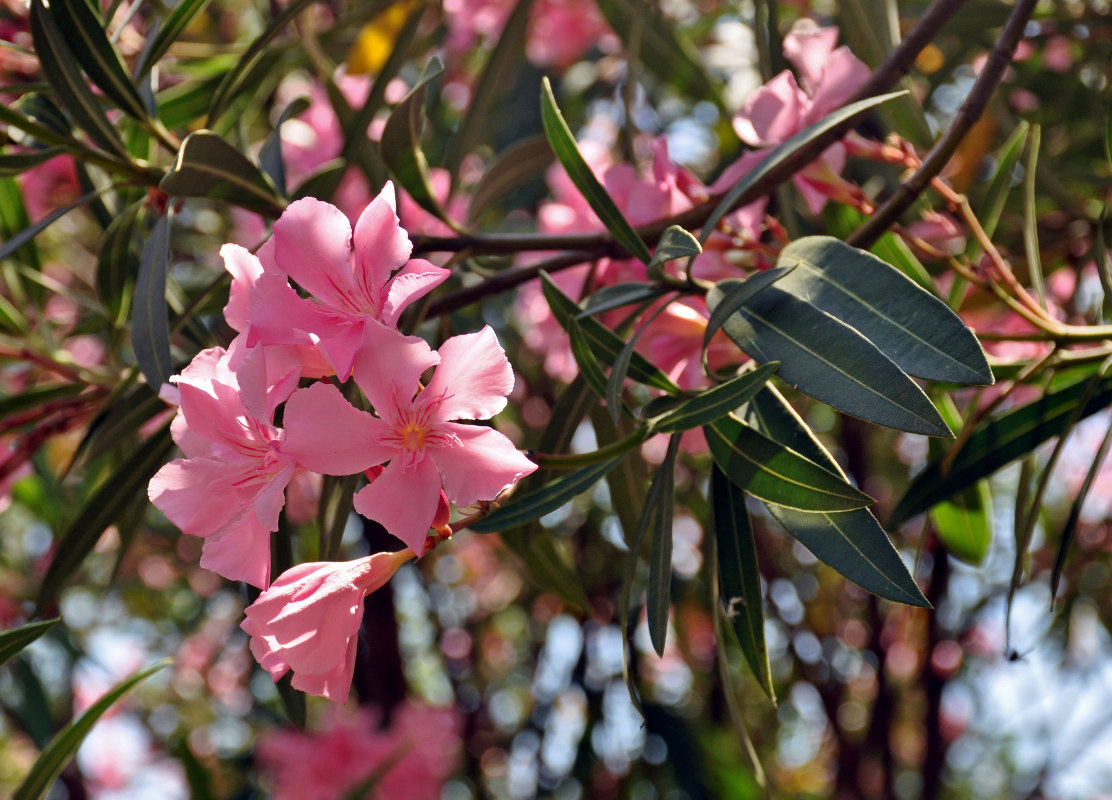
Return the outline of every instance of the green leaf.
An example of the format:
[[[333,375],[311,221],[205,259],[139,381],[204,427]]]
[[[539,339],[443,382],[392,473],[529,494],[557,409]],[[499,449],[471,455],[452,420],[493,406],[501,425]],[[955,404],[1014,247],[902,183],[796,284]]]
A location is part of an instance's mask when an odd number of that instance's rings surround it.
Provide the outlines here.
[[[135,288],[134,311],[132,317],[132,342],[136,360],[151,390],[157,394],[173,372],[166,294],[166,276],[170,254],[171,209],[167,209],[166,213],[156,221],[142,256]]]
[[[54,601],[62,587],[79,568],[88,554],[92,551],[104,530],[115,521],[137,495],[145,494],[150,479],[166,459],[173,447],[168,423],[132,452],[95,491],[68,527],[58,538],[54,557],[43,578],[36,604],[39,611]]]
[[[158,185],[160,189],[171,195],[182,197],[206,198],[225,201],[246,209],[274,216],[279,216],[285,207],[275,187],[258,167],[236,149],[212,131],[200,130],[189,135],[183,142],[173,166]]]
[[[743,652],[758,683],[771,700],[776,701],[765,637],[760,578],[754,535],[745,500],[745,493],[728,479],[722,471],[712,465],[710,494],[713,526],[718,557],[717,572],[724,615],[733,628]]]
[[[779,362],[770,362],[740,376],[705,391],[695,397],[685,401],[673,410],[651,421],[651,427],[654,433],[674,433],[710,424],[726,416],[748,401],[761,390],[779,366]]]
[[[578,314],[577,319],[595,315],[618,308],[634,304],[647,304],[658,299],[671,290],[642,282],[628,282],[611,285],[603,288],[586,298],[583,304],[584,310]]]
[[[618,244],[643,263],[647,264],[653,259],[647,246],[628,221],[603,186],[599,182],[579,151],[575,140],[557,105],[547,77],[542,81],[541,106],[542,122],[551,147],[573,183]]]
[[[936,436],[952,436],[939,414],[919,386],[864,336],[841,320],[775,286],[769,286],[751,299],[723,324],[723,329],[739,347],[760,362],[781,361],[778,376],[804,393],[847,413],[891,428]],[[731,289],[732,281],[721,281],[707,295],[708,305],[713,311]]]
[[[1074,413],[1086,391],[1087,380],[1082,380],[1066,387],[1046,392],[1039,399],[987,421],[980,425],[956,454],[934,461],[913,480],[889,519],[889,525],[896,526],[970,486],[976,481],[986,477],[1015,460],[1028,454],[1045,441],[1064,432],[1074,417]],[[1112,376],[1102,379],[1080,411],[1076,422],[1112,404]]]
[[[973,488],[935,505],[930,511],[931,519],[942,543],[950,554],[959,559],[975,566],[982,563],[990,547],[994,522],[992,496],[988,485],[983,481],[978,481]]]
[[[429,83],[443,73],[444,68],[439,58],[433,55],[416,83],[406,96],[395,108],[387,119],[381,138],[381,151],[383,159],[398,182],[422,208],[443,221],[448,221],[448,216],[437,199],[432,187],[427,160],[420,144],[420,131],[425,99]]]
[[[41,407],[54,401],[76,396],[86,388],[81,383],[71,383],[48,385],[40,385],[6,397],[0,397],[0,419],[31,409]]]
[[[135,385],[136,375],[135,371],[115,386],[87,428],[84,436],[75,449],[66,470],[86,461],[93,461],[120,447],[136,436],[141,426],[160,412],[166,410],[166,404],[144,384]]]
[[[654,497],[655,503],[646,506],[645,515],[651,517],[653,533],[651,545],[648,583],[646,591],[647,625],[651,642],[658,656],[663,657],[671,602],[673,527],[675,496],[675,466],[681,435],[671,435],[666,455],[652,480],[661,482],[659,490]]]
[[[260,168],[270,179],[280,193],[285,194],[287,188],[285,167],[281,151],[281,128],[286,121],[301,114],[310,106],[311,102],[307,96],[299,96],[289,103],[281,112],[271,132],[267,137],[259,153]]]
[[[794,135],[774,149],[725,195],[704,224],[699,238],[700,244],[705,244],[720,222],[754,186],[778,169],[788,159],[794,156],[796,152],[805,150],[817,138],[838,127],[848,128],[858,118],[874,107],[905,94],[901,91],[870,98],[850,104],[839,109]],[[824,148],[812,146],[816,159]]]
[[[125,113],[138,120],[144,120],[149,117],[134,85],[129,78],[120,55],[107,36],[100,18],[86,0],[51,0],[49,8],[59,27],[66,35],[65,41],[81,66],[94,83]]]
[[[868,509],[834,513],[809,514],[771,504],[766,504],[775,519],[818,558],[864,589],[887,599],[923,607],[930,607],[879,522]],[[790,406],[769,386],[757,395],[747,408],[747,420],[765,434],[790,444],[825,468],[840,472],[838,465]]]
[[[1095,233],[1094,254],[1097,267],[1098,275],[1103,292],[1106,305],[1112,308],[1112,259],[1109,255],[1104,232],[1104,227],[1108,214],[1108,205],[1102,208],[1101,218],[1095,226]]]
[[[172,662],[167,659],[156,663],[126,678],[111,689],[76,720],[56,736],[38,758],[28,774],[13,795],[13,800],[39,800],[45,796],[66,765],[75,754],[85,737],[100,718],[114,705],[138,684]]]
[[[153,39],[143,52],[140,60],[136,67],[136,76],[141,77],[147,74],[151,69],[188,28],[195,18],[201,13],[211,0],[178,0],[178,2],[164,19]]]
[[[1028,156],[1024,168],[1024,212],[1023,235],[1029,280],[1041,305],[1046,308],[1046,293],[1038,239],[1036,197],[1036,177],[1038,156],[1041,140],[1041,127],[1036,124],[1031,126],[1030,132]]]
[[[664,276],[664,266],[667,262],[681,258],[698,256],[702,251],[702,247],[696,237],[678,225],[672,225],[665,230],[660,239],[646,270],[647,279],[655,281],[662,280]]]
[[[292,687],[292,680],[293,674],[291,670],[274,683],[281,703],[288,720],[299,730],[305,730],[307,725],[307,709],[306,694]]]
[[[601,364],[612,365],[626,343],[622,338],[594,319],[583,318],[575,320],[585,339]],[[547,273],[541,272],[541,277],[543,293],[555,317],[562,327],[570,332],[571,321],[583,313],[583,309],[563,293]],[[664,373],[639,354],[634,353],[631,358],[628,376],[634,380],[670,394],[679,393],[679,388]]]
[[[32,0],[30,10],[30,27],[35,51],[38,55],[43,72],[57,94],[62,104],[75,121],[97,144],[114,155],[127,159],[127,152],[114,126],[108,120],[99,102],[87,86],[76,59],[67,43],[68,38],[41,0]]]
[[[499,155],[483,174],[470,197],[466,219],[469,225],[476,223],[484,211],[523,186],[533,177],[542,173],[554,160],[554,155],[546,138],[541,134],[523,140],[512,145]]]
[[[14,235],[0,246],[0,261],[10,257],[17,251],[53,223],[70,212],[88,203],[108,189],[89,192],[68,205],[55,210],[37,222]]]
[[[98,251],[95,284],[97,296],[104,305],[113,326],[122,327],[128,318],[136,279],[139,273],[140,258],[135,249],[140,231],[147,232],[142,222],[145,215],[146,201],[139,201],[126,209],[114,219],[105,232]]]
[[[34,641],[49,631],[59,622],[60,617],[48,620],[30,623],[3,631],[0,635],[0,667],[6,663]]]
[[[0,154],[0,178],[7,177],[15,177],[32,168],[40,165],[55,157],[65,153],[65,148],[56,146],[27,152],[5,153]]]
[[[1050,581],[1052,599],[1057,595],[1061,574],[1080,519],[1082,509],[1097,476],[1100,472],[1112,443],[1112,426],[1104,435],[1076,497],[1071,504],[1067,520],[1063,527]]]
[[[588,341],[582,326],[577,319],[571,318],[568,322],[568,331],[571,351],[581,374],[595,393],[600,397],[606,398],[608,382],[607,377]],[[617,410],[621,411],[621,404]]]
[[[791,294],[848,324],[869,340],[903,371],[919,378],[963,384],[991,385],[994,379],[978,340],[955,313],[942,301],[916,284],[901,272],[873,255],[827,236],[811,236],[792,242],[781,253],[777,265],[798,267],[775,283],[777,289]]]
[[[873,502],[872,498],[848,484],[840,477],[754,429],[735,417],[729,416],[704,427],[710,451],[716,463],[735,484],[762,500],[810,512],[837,511],[861,508]]]
[[[599,0],[598,6],[612,28],[628,48],[636,47],[643,65],[666,83],[676,88],[683,96],[712,102],[721,110],[728,111],[719,90],[702,65],[699,51],[674,23],[665,18],[656,5],[642,0]]]
[[[585,611],[591,608],[591,604],[581,584],[581,579],[575,570],[567,564],[566,558],[556,546],[552,536],[544,531],[529,536],[527,528],[500,534],[503,544],[522,560],[527,570],[543,590],[551,591],[576,608]]]
[[[470,525],[469,529],[478,533],[488,533],[510,530],[554,511],[593,485],[618,464],[624,455],[579,469],[539,490],[513,499],[507,504],[483,519]]]
[[[610,471],[605,477],[610,493],[610,503],[622,527],[623,539],[626,543],[632,542],[645,506],[644,500],[647,472],[644,460],[636,457],[623,459],[616,468]],[[633,423],[628,420],[615,424],[605,409],[595,406],[592,410],[591,419],[595,432],[596,440],[600,449],[614,445],[623,438],[627,438],[635,429]]]
[[[795,267],[778,267],[756,273],[742,281],[732,281],[722,288],[721,293],[715,295],[717,300],[709,319],[704,337],[703,350],[706,351],[712,338],[722,327],[729,318],[736,313],[753,297],[775,282],[789,273]]]
[[[1021,121],[995,157],[996,166],[995,170],[977,210],[977,217],[987,235],[992,236],[1002,213],[1015,175],[1015,166],[1027,140],[1029,125],[1026,121]]]
[[[308,7],[319,0],[293,0],[274,18],[252,43],[223,78],[213,95],[205,127],[210,129],[246,86],[250,83],[249,79],[267,49],[270,42],[280,34],[282,30]]]

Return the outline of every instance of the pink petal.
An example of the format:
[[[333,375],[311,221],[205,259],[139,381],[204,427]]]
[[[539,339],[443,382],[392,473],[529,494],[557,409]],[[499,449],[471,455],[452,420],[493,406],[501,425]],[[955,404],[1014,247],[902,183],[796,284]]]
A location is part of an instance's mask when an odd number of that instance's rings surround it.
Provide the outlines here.
[[[447,423],[442,426],[460,439],[460,446],[447,448],[429,448],[429,455],[440,470],[445,493],[457,506],[467,506],[479,500],[491,500],[518,480],[536,470],[537,466],[516,449],[509,439],[495,430],[483,426]]]
[[[249,294],[249,300],[251,321],[247,341],[248,346],[267,345],[309,345],[311,340],[308,332],[319,332],[333,323],[336,315],[310,301],[300,297],[289,284],[285,276],[267,271],[254,284]]]
[[[207,458],[176,459],[164,465],[152,478],[148,486],[148,496],[152,503],[175,525],[185,533],[201,537],[210,536],[239,518],[250,502],[250,494],[246,497],[233,486],[244,474],[241,466]]]
[[[224,310],[224,316],[229,326],[241,333],[247,330],[249,319],[248,293],[250,288],[262,273],[263,268],[258,258],[241,246],[229,243],[224,245],[220,251],[226,270],[233,276],[229,292],[229,300]]]
[[[821,82],[813,89],[810,108],[806,115],[806,125],[812,124],[843,105],[868,78],[871,72],[867,66],[853,55],[847,47],[843,46],[834,51],[826,61]]]
[[[233,581],[242,581],[265,590],[269,583],[271,555],[270,550],[270,530],[261,525],[250,508],[246,508],[236,521],[204,540],[200,562],[200,566]]]
[[[354,288],[351,266],[351,225],[346,215],[336,207],[314,198],[303,198],[290,204],[274,225],[274,255],[277,266],[303,288],[329,306],[344,307]]]
[[[424,543],[437,511],[441,488],[441,478],[436,466],[430,458],[424,457],[408,468],[403,467],[398,459],[393,460],[376,480],[356,493],[353,506],[358,513],[383,525],[387,531],[401,540],[415,553],[423,553]]]
[[[514,373],[492,328],[487,325],[478,332],[451,337],[438,350],[441,361],[427,387],[418,398],[417,403],[438,401],[437,417],[441,420],[491,418],[507,405],[506,397],[514,387]]]
[[[365,297],[372,300],[374,308],[381,310],[385,286],[392,272],[406,264],[413,247],[406,233],[401,227],[395,209],[394,186],[388,181],[381,193],[368,204],[359,217],[354,232],[355,266],[355,279]]]
[[[836,45],[839,32],[838,27],[797,27],[786,35],[783,42],[783,55],[797,70],[804,88],[813,93],[820,83],[829,58]]]
[[[310,471],[333,475],[346,475],[355,474],[393,457],[396,451],[378,445],[378,439],[385,427],[384,423],[370,414],[354,408],[336,387],[328,383],[317,383],[293,393],[286,405],[284,420],[284,436],[279,446],[279,451]]]
[[[295,671],[291,683],[294,688],[312,695],[322,697],[341,704],[346,703],[352,683],[357,649],[358,637],[352,636],[346,647],[343,660],[337,662],[330,671],[319,673],[311,673]]]
[[[380,318],[383,324],[389,327],[396,327],[399,315],[409,304],[431,291],[445,281],[451,275],[450,271],[436,266],[423,259],[412,259],[406,265],[389,283],[387,296],[381,310]]]
[[[398,397],[407,403],[417,391],[420,377],[430,367],[440,363],[440,357],[424,340],[414,336],[406,336],[369,318],[364,328],[364,337],[354,360],[352,371],[354,379],[380,416],[385,416]]]
[[[804,115],[809,103],[790,72],[785,70],[754,92],[733,119],[734,128],[740,138],[748,144],[759,147],[779,144],[804,127]]]

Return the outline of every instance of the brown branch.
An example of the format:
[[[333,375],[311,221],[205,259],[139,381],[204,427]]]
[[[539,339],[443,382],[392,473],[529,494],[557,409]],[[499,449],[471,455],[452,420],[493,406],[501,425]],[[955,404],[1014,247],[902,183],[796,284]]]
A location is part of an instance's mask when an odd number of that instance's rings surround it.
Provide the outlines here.
[[[948,163],[961,142],[982,114],[1011,61],[1017,44],[1036,5],[1038,0],[1018,0],[1005,25],[999,40],[990,53],[986,63],[969,94],[948,130],[927,155],[922,164],[881,207],[872,218],[853,233],[846,241],[855,247],[868,248],[898,219]]]

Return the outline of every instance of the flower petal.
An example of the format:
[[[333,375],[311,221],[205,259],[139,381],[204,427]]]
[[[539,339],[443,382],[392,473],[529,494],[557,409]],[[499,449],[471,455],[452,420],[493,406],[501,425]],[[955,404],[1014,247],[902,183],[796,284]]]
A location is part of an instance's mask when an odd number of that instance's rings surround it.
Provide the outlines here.
[[[365,297],[372,300],[373,307],[381,313],[384,290],[392,272],[406,264],[412,250],[412,245],[405,230],[401,228],[395,209],[393,184],[388,181],[381,193],[370,202],[359,216],[354,233],[355,270],[354,279]]]
[[[270,530],[260,524],[256,515],[251,507],[246,507],[233,522],[203,541],[200,566],[233,581],[243,581],[264,590],[269,584],[271,555],[270,550]]]
[[[514,387],[514,373],[492,328],[487,326],[478,332],[451,337],[438,350],[441,361],[427,387],[417,399],[416,404],[438,402],[437,418],[441,420],[466,419],[487,419],[501,411],[507,404],[506,397]]]
[[[804,127],[804,114],[808,106],[806,98],[790,72],[785,70],[760,87],[751,94],[740,111],[734,116],[733,125],[739,137],[748,144],[759,147],[779,144]]]
[[[357,512],[383,525],[387,531],[401,540],[415,553],[423,554],[424,543],[437,511],[441,488],[441,477],[434,462],[425,456],[408,468],[404,468],[398,459],[393,460],[376,480],[356,493],[353,506]]]
[[[274,224],[274,255],[277,266],[303,288],[329,306],[343,308],[355,289],[351,268],[351,225],[346,215],[332,204],[308,197],[292,202]]]
[[[460,446],[443,448],[429,448],[429,455],[440,470],[445,493],[457,506],[467,506],[479,500],[491,500],[522,477],[536,471],[537,465],[524,456],[504,434],[483,426],[446,423],[442,426],[459,438]]]
[[[449,270],[441,268],[424,259],[412,259],[406,265],[389,283],[385,301],[381,307],[380,318],[383,324],[389,327],[396,327],[399,315],[409,304],[431,291],[445,281],[451,274]]]
[[[422,338],[404,335],[369,318],[364,328],[364,337],[352,365],[352,376],[379,415],[386,417],[397,398],[402,398],[404,402],[409,402],[418,389],[418,382],[423,372],[440,362],[440,357]]]
[[[284,435],[279,447],[279,451],[310,471],[332,475],[352,475],[392,458],[396,451],[378,445],[378,437],[385,427],[383,422],[372,415],[354,408],[334,385],[327,383],[317,383],[295,392],[287,402],[284,417]]]
[[[224,310],[225,319],[230,327],[241,333],[247,329],[250,320],[248,298],[249,289],[263,272],[262,264],[257,257],[239,245],[228,243],[219,250],[226,269],[232,276],[228,302]]]

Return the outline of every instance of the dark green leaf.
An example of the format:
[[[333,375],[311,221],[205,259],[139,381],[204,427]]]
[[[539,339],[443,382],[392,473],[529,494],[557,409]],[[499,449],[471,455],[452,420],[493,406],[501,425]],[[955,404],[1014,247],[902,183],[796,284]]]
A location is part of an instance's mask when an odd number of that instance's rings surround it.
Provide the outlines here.
[[[77,65],[77,61],[67,43],[69,37],[60,29],[57,22],[43,4],[43,0],[32,0],[30,11],[30,26],[34,47],[45,75],[57,94],[62,104],[80,127],[98,144],[107,151],[126,159],[126,150],[115,128],[108,120],[99,102],[88,87]]]
[[[136,437],[141,426],[167,407],[165,403],[145,385],[135,385],[137,375],[133,371],[127,378],[116,386],[88,427],[84,436],[73,453],[67,471],[83,461],[93,461],[126,444]]]
[[[123,112],[136,119],[143,120],[147,118],[146,110],[135,87],[128,76],[121,57],[107,36],[100,18],[86,0],[51,0],[49,8],[59,27],[66,35],[66,43],[88,76]]]
[[[685,401],[680,406],[650,422],[654,433],[674,433],[706,425],[721,419],[751,399],[767,382],[779,366],[779,362],[770,362],[740,376],[707,390],[695,397]]]
[[[510,530],[554,511],[593,485],[618,464],[624,455],[600,463],[581,468],[537,491],[512,499],[509,503],[483,519],[469,526],[470,530],[479,533],[489,533]]]
[[[570,347],[581,374],[595,393],[600,397],[606,397],[607,391],[607,376],[591,348],[581,325],[575,318],[568,320],[568,331],[570,342]]]
[[[1108,214],[1108,209],[1106,205],[1102,210],[1100,219],[1095,226],[1095,234],[1094,253],[1100,282],[1104,295],[1106,305],[1112,309],[1112,259],[1109,255],[1104,232],[1104,227]]]
[[[170,664],[170,660],[162,660],[130,676],[117,684],[98,700],[84,713],[54,738],[33,765],[30,772],[14,793],[13,800],[39,800],[45,796],[66,765],[75,754],[85,737],[99,719],[114,705],[137,685],[155,672]]]
[[[542,134],[522,140],[507,148],[485,171],[471,195],[466,218],[468,224],[474,224],[483,212],[525,184],[535,176],[540,174],[554,161],[554,155],[546,138]]]
[[[148,73],[151,69],[180,37],[211,0],[179,0],[164,20],[149,46],[143,52],[142,57],[136,67],[136,75],[140,77]]]
[[[287,188],[285,166],[282,158],[281,147],[281,127],[288,120],[299,115],[309,107],[310,101],[308,97],[300,96],[291,101],[282,111],[271,132],[264,142],[259,154],[260,168],[271,180],[281,194],[285,194]]]
[[[673,527],[675,496],[675,466],[681,435],[671,435],[665,458],[652,479],[660,482],[660,490],[655,496],[653,505],[647,506],[644,513],[652,518],[653,536],[651,546],[648,583],[646,592],[647,624],[651,642],[658,656],[663,657],[671,602]]]
[[[53,385],[40,385],[6,397],[0,397],[0,419],[31,409],[45,406],[56,400],[72,397],[81,393],[85,388],[81,383],[66,383]]]
[[[777,266],[795,266],[795,270],[775,283],[777,289],[791,294],[850,325],[875,345],[904,372],[925,379],[964,384],[993,384],[993,376],[978,340],[947,305],[890,265],[873,255],[827,236],[811,236],[792,242],[781,253]]]
[[[170,253],[171,214],[169,209],[155,223],[143,252],[135,288],[134,311],[132,317],[132,342],[136,360],[151,390],[157,394],[173,372],[166,295],[166,275]]]
[[[622,338],[594,319],[584,318],[575,320],[586,341],[601,364],[612,365],[626,343]],[[581,315],[584,309],[565,295],[546,273],[541,272],[542,289],[554,316],[565,330],[569,330],[571,326],[570,320]],[[669,393],[679,393],[679,388],[660,370],[638,354],[634,353],[630,361],[628,376],[634,380]]]
[[[697,239],[689,232],[677,225],[672,225],[665,230],[660,239],[646,270],[646,275],[649,280],[661,280],[664,275],[664,265],[668,262],[676,259],[696,256],[702,252],[702,248]]]
[[[284,711],[290,723],[299,730],[305,730],[307,723],[307,711],[306,694],[292,687],[293,672],[288,672],[275,682],[275,686]]]
[[[652,257],[648,247],[633,228],[605,189],[599,182],[579,151],[574,137],[557,105],[550,85],[546,77],[542,84],[541,103],[542,123],[552,149],[576,187],[617,243],[642,262],[648,264]]]
[[[578,314],[577,318],[596,315],[611,310],[629,305],[649,303],[661,297],[671,290],[664,288],[658,287],[642,282],[631,282],[611,285],[603,288],[586,298],[584,302],[584,310]]]
[[[1046,392],[1037,400],[982,423],[955,456],[934,461],[914,479],[890,518],[889,525],[896,526],[970,486],[975,482],[990,475],[1011,462],[1028,454],[1045,441],[1064,432],[1086,391],[1087,379],[1061,388]],[[1078,421],[1112,404],[1112,378],[1105,377],[1079,412]]]
[[[36,606],[41,610],[53,602],[61,588],[80,567],[87,555],[92,551],[104,530],[115,521],[137,495],[145,493],[150,479],[167,458],[173,446],[168,423],[132,452],[97,489],[78,513],[75,519],[59,537],[54,557],[43,578]]]
[[[210,772],[197,758],[193,753],[185,736],[178,739],[171,749],[172,754],[182,764],[189,787],[189,795],[192,800],[218,800],[212,788],[212,777]]]
[[[500,537],[504,545],[520,558],[528,571],[541,589],[552,592],[574,607],[585,611],[592,606],[584,590],[579,575],[567,562],[566,558],[556,545],[553,537],[548,533],[538,530],[529,535],[530,528],[520,528],[515,531],[503,532]]]
[[[616,468],[607,473],[606,480],[609,490],[611,505],[622,527],[623,539],[627,544],[632,542],[645,506],[646,469],[644,460],[636,457],[624,458]],[[605,409],[596,406],[592,410],[591,417],[599,449],[613,445],[633,432],[634,424],[628,420],[615,424]]]
[[[59,155],[65,153],[65,149],[58,146],[35,150],[28,152],[4,153],[0,154],[0,177],[14,177]]]
[[[132,296],[139,271],[140,259],[136,248],[140,231],[146,234],[146,229],[142,222],[145,215],[146,203],[140,200],[126,209],[112,221],[102,238],[97,256],[97,266],[95,284],[98,297],[103,304],[114,327],[121,327],[129,317]]]
[[[726,619],[730,622],[757,682],[774,703],[775,698],[767,649],[765,640],[760,579],[754,535],[745,500],[745,493],[728,479],[721,470],[712,466],[710,491],[713,525],[718,557],[717,573],[720,587],[720,598]]]
[[[702,64],[698,50],[674,23],[665,18],[656,5],[644,0],[600,0],[598,6],[610,25],[627,47],[636,47],[642,64],[666,83],[678,89],[683,96],[713,102],[720,110],[727,110],[717,86],[708,76]]]
[[[774,149],[725,195],[703,226],[699,239],[703,245],[724,217],[734,209],[741,198],[755,185],[797,151],[801,150],[813,140],[830,130],[839,126],[846,125],[876,106],[907,93],[896,92],[859,101],[841,108],[794,135]]]
[[[191,134],[183,141],[173,167],[160,182],[159,188],[171,195],[223,200],[246,209],[275,216],[282,212],[284,205],[275,188],[261,170],[245,156],[213,132],[202,129]]]
[[[395,108],[387,120],[381,137],[381,151],[383,159],[398,182],[420,206],[439,219],[447,221],[448,217],[439,202],[432,187],[427,161],[420,143],[420,134],[425,98],[429,83],[443,72],[443,65],[438,57],[433,56],[415,85],[406,96]]]
[[[30,623],[0,632],[0,667],[6,663],[34,641],[49,631],[59,622],[59,617],[48,620]]]
[[[703,350],[707,349],[712,338],[730,317],[736,313],[753,297],[794,269],[793,267],[779,267],[756,273],[742,281],[731,280],[722,290],[721,295],[712,310],[704,337]]]
[[[1112,426],[1104,436],[1076,496],[1071,505],[1069,514],[1061,532],[1060,542],[1050,580],[1052,599],[1057,595],[1061,574],[1081,516],[1081,512],[1092,486],[1106,459],[1112,440]]]
[[[752,428],[732,415],[704,427],[710,451],[717,465],[740,487],[762,500],[810,512],[839,511],[861,508],[873,502],[871,498],[845,482],[842,478]]]
[[[67,206],[55,210],[34,224],[14,235],[0,246],[0,261],[9,257],[39,234],[47,227],[70,212],[88,203],[108,189],[89,192]]]
[[[804,393],[843,411],[881,425],[911,432],[937,436],[952,436],[939,414],[919,386],[867,339],[852,327],[818,308],[772,285],[749,300],[740,311],[727,319],[722,328],[738,346],[760,362],[781,361],[778,376]],[[707,297],[708,305],[713,311],[731,289],[732,281],[723,281],[711,288]]]

